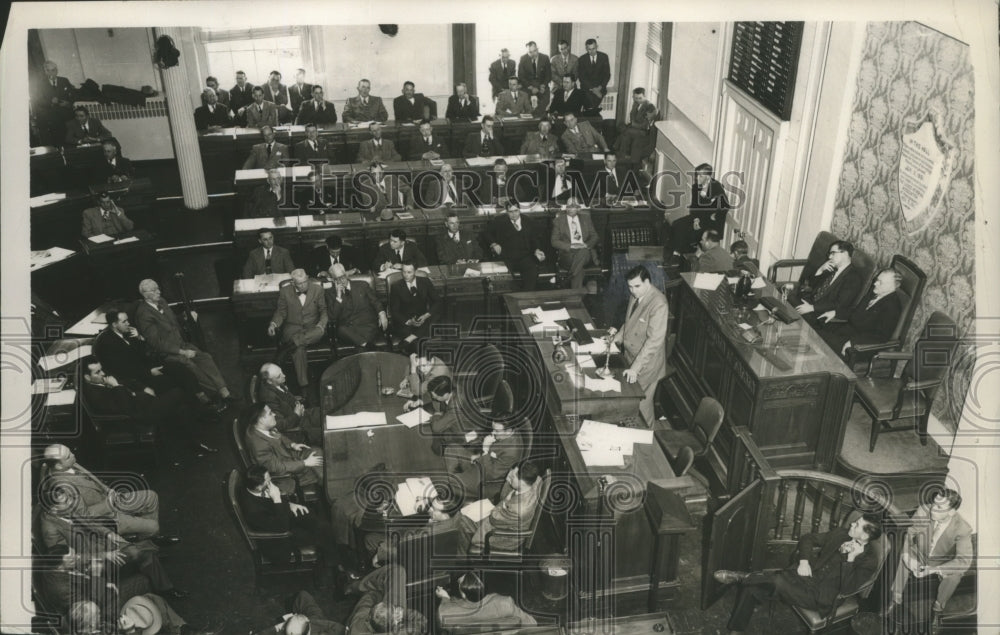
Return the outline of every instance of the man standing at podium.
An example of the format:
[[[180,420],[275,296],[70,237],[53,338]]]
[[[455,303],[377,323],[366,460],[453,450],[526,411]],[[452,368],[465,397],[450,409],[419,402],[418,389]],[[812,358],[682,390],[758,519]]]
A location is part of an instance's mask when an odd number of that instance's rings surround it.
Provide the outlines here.
[[[651,427],[654,421],[654,396],[658,382],[666,373],[665,342],[668,323],[668,306],[665,296],[651,284],[649,272],[640,265],[631,269],[626,275],[630,296],[626,320],[620,331],[612,326],[607,335],[617,344],[623,346],[624,357],[628,367],[623,374],[624,380],[629,383],[639,382],[646,395],[639,405],[640,413],[645,423]]]

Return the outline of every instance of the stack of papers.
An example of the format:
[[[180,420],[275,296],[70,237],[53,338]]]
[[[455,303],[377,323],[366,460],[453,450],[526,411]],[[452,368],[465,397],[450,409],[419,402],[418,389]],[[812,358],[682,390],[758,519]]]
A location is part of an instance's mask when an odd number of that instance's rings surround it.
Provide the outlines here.
[[[327,414],[325,427],[326,431],[335,430],[352,429],[383,425],[387,424],[385,412],[363,412],[353,414],[336,416]]]
[[[460,512],[472,521],[477,523],[490,515],[494,507],[491,501],[487,499],[483,499],[470,503],[461,509]]]
[[[401,515],[405,517],[414,515],[419,511],[418,507],[425,507],[428,500],[433,499],[436,495],[436,489],[428,476],[418,478],[409,478],[397,486],[395,501]]]
[[[464,271],[463,277],[480,277],[481,273],[478,269],[468,268]]]
[[[416,408],[412,410],[396,417],[397,421],[408,428],[413,428],[418,426],[423,423],[428,423],[432,416],[423,408]],[[403,392],[402,388],[397,394],[398,395]],[[410,393],[408,387],[405,392]]]
[[[139,238],[135,236],[131,236],[113,241],[115,245],[117,245],[129,243],[134,242],[138,242]]]
[[[76,390],[72,389],[68,389],[48,394],[46,406],[66,406],[71,405],[75,402],[76,396]]]
[[[396,214],[397,218],[401,220],[412,220],[415,218],[411,212],[403,211]]]
[[[637,443],[646,444],[653,444],[653,431],[619,427],[615,425],[591,420],[584,420],[577,434],[576,441],[586,466],[612,466],[623,467],[625,455],[633,455],[633,445]]]
[[[480,269],[483,275],[495,275],[508,273],[508,268],[503,262],[492,262],[488,261],[480,263]]]
[[[694,289],[716,290],[725,279],[725,275],[721,273],[696,273],[693,285]]]
[[[61,391],[67,380],[64,376],[59,378],[45,379],[38,379],[32,383],[32,394],[52,393]]]
[[[70,350],[60,351],[54,354],[42,357],[39,361],[39,366],[46,371],[51,371],[76,361],[83,357],[89,356],[92,352],[92,347],[89,345],[82,345]]]
[[[492,166],[494,162],[494,159],[487,157],[471,157],[466,159],[467,165],[472,166]]]
[[[597,392],[621,392],[621,382],[613,377],[599,378],[601,377],[591,377],[585,374],[584,383],[585,389]]]
[[[751,289],[759,289],[764,288],[766,284],[762,276],[757,276],[753,281],[751,285]],[[726,280],[730,284],[734,285],[737,284],[740,278],[739,276],[727,276]]]

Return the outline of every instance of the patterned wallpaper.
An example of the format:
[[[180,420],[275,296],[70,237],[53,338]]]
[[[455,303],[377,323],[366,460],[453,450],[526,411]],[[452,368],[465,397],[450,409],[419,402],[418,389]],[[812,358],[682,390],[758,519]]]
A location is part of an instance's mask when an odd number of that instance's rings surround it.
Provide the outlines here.
[[[868,24],[831,228],[832,232],[872,255],[880,265],[887,265],[894,254],[902,254],[916,263],[928,276],[927,285],[906,339],[909,345],[932,311],[942,310],[957,322],[960,335],[971,334],[975,315],[974,220],[974,80],[967,45],[914,22],[881,22]],[[939,135],[954,144],[958,159],[953,163],[950,184],[930,223],[906,221],[902,214],[896,185],[901,145],[901,134],[909,121],[922,119],[929,113],[939,113]],[[938,397],[935,404],[935,414],[952,422],[956,420],[955,404],[962,401]],[[965,368],[945,383],[953,394],[964,394]]]

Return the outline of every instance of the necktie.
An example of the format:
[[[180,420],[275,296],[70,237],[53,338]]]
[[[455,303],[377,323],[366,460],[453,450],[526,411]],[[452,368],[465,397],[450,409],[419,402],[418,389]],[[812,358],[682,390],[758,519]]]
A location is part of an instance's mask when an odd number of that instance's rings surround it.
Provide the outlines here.
[[[51,81],[51,85],[54,87],[56,87],[57,83],[56,79],[54,78],[53,78],[49,81]]]
[[[596,56],[591,56],[591,63],[596,65]]]
[[[574,127],[572,130],[573,133],[575,134],[579,134],[579,130],[578,127]]]
[[[214,105],[209,104],[208,107],[211,114],[214,114]]]
[[[259,104],[258,109],[259,114],[263,114],[262,113],[263,108]]]
[[[105,210],[106,211],[102,211],[102,216],[103,220],[108,220],[109,216],[108,212]]]
[[[616,186],[618,185],[617,178],[615,172],[612,170],[608,170],[609,173],[613,182],[614,182]]]
[[[309,142],[310,148],[314,151],[316,151],[316,146],[315,142],[310,140]]]
[[[400,261],[402,261],[403,255],[403,250],[402,248],[398,250],[397,251],[397,256]]]
[[[272,151],[272,147],[270,143],[266,145],[266,154],[268,158],[270,158]]]
[[[449,193],[453,201],[457,202],[457,197],[456,192],[454,188],[454,184],[451,182],[449,182],[449,187],[448,185]]]
[[[814,294],[814,299],[819,299],[823,297],[829,290],[832,284],[833,280],[836,275],[836,270],[827,276],[816,290]]]
[[[366,106],[368,105],[368,101],[366,97],[365,99],[362,100],[363,105]]]
[[[484,136],[482,141],[481,150],[481,155],[485,156],[489,156],[490,152],[490,136]]]
[[[87,124],[84,124],[82,127],[83,132],[85,133],[89,132]]]
[[[321,113],[324,109],[324,103],[322,102],[318,102],[318,106],[317,108]]]
[[[452,239],[455,243],[459,243],[460,241],[460,237],[458,232],[456,232],[450,235]]]
[[[429,137],[424,137],[425,145],[430,146],[431,144],[431,138]]]
[[[519,220],[515,221],[513,223],[515,230],[519,232],[521,229],[521,225]]]
[[[339,256],[335,256],[333,257],[332,258],[332,264],[339,264]]]
[[[577,219],[573,217],[572,221],[573,229],[573,242],[582,242],[582,238],[579,223]]]
[[[629,310],[628,316],[627,319],[630,319],[635,312],[636,309],[638,304],[638,300],[636,299],[633,303]]]
[[[415,285],[411,285],[410,288],[411,295],[415,297],[417,294],[417,289]]]
[[[347,298],[350,296],[350,290],[349,288],[345,288],[342,293],[342,297]]]
[[[463,108],[467,106],[467,102],[464,98],[461,102],[461,104]]]
[[[533,72],[536,77],[537,77],[537,58],[533,58],[533,63],[532,61],[533,67]]]

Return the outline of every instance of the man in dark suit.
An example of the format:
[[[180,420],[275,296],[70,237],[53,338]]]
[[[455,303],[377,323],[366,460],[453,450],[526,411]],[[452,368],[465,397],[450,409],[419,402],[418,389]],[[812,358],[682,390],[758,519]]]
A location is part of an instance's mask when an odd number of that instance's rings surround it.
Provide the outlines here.
[[[330,213],[339,213],[342,209],[337,200],[335,185],[338,181],[337,179],[326,180],[319,174],[314,172],[309,178],[312,186],[308,189],[302,188],[296,189],[295,193],[300,215],[320,215]]]
[[[383,164],[377,160],[371,162],[369,172],[355,173],[352,177],[353,192],[354,196],[350,204],[354,210],[366,212],[365,220],[394,220],[396,211],[406,208],[412,208],[412,197],[410,187],[402,179],[395,176],[386,175]]]
[[[313,97],[313,92],[314,86],[305,82],[305,69],[298,68],[295,74],[295,83],[289,86],[287,90],[291,109],[295,115],[299,115],[301,104]]]
[[[511,272],[520,274],[522,290],[531,291],[536,289],[539,263],[545,261],[545,254],[541,249],[537,234],[533,224],[521,215],[519,208],[516,203],[508,205],[507,214],[499,214],[488,223],[485,233],[486,241],[494,255],[499,257],[504,261]]]
[[[345,246],[340,236],[336,235],[326,237],[325,244],[316,248],[312,255],[312,270],[316,276],[323,278],[329,277],[329,268],[336,264],[342,265],[345,269],[348,276],[356,275],[360,271],[358,266],[360,262],[354,253]]]
[[[311,123],[316,124],[329,125],[337,123],[337,116],[334,103],[324,99],[324,92],[322,86],[316,85],[311,87],[313,97],[302,102],[299,106],[295,123],[299,125],[307,124]]]
[[[293,360],[297,382],[303,394],[307,394],[308,379],[307,346],[319,341],[324,337],[328,320],[322,286],[317,282],[311,281],[303,269],[294,269],[291,273],[291,283],[283,285],[279,290],[277,307],[267,330],[269,336],[274,337],[277,331],[281,329],[281,346],[277,355],[278,360],[291,353]]]
[[[351,281],[344,266],[340,263],[330,266],[329,275],[333,282],[333,287],[325,291],[325,300],[330,321],[335,327],[336,336],[362,348],[372,348],[380,327],[384,332],[388,327],[388,318],[384,307],[369,284],[360,280]]]
[[[561,79],[561,88],[555,91],[551,102],[548,108],[548,112],[554,115],[561,116],[571,113],[578,116],[584,109],[584,97],[583,92],[575,87],[575,77],[568,75],[564,75]]]
[[[579,172],[567,172],[567,161],[561,157],[557,157],[552,164],[551,169],[547,169],[544,180],[539,184],[538,193],[538,199],[550,205],[565,205],[571,196],[580,199],[580,182],[581,176]]]
[[[541,107],[544,108],[550,100],[549,85],[551,78],[551,70],[549,56],[539,53],[537,44],[533,41],[527,43],[527,52],[519,61],[517,74],[521,84],[530,96],[536,96]]]
[[[500,58],[491,63],[489,67],[489,81],[492,87],[492,97],[496,98],[503,90],[507,89],[509,85],[508,80],[517,75],[515,62],[510,59],[510,53],[508,49],[502,48]]]
[[[97,183],[112,183],[126,181],[133,177],[133,168],[130,160],[118,155],[118,145],[114,139],[109,139],[102,142],[102,151],[104,159],[93,168],[93,180]]]
[[[405,340],[411,336],[424,337],[430,335],[430,325],[440,316],[441,306],[439,295],[432,282],[426,277],[416,275],[416,266],[412,261],[405,261],[401,267],[402,279],[394,282],[390,289],[389,297],[392,332],[396,337]]]
[[[458,83],[455,88],[455,94],[449,96],[448,104],[446,112],[446,118],[451,121],[475,121],[480,115],[478,97],[467,95],[467,87],[465,83]]]
[[[520,150],[520,154],[537,155],[544,159],[549,159],[555,156],[559,153],[559,148],[556,136],[552,134],[551,129],[552,125],[547,119],[543,119],[538,126],[538,132],[529,132],[522,143]]]
[[[575,198],[568,199],[566,210],[557,214],[552,224],[551,243],[557,253],[559,266],[570,272],[569,288],[580,288],[584,286],[584,268],[594,259],[595,251],[598,241],[598,235],[589,214],[580,214],[580,204]]]
[[[139,285],[139,291],[144,301],[137,306],[136,313],[137,328],[154,352],[162,357],[164,361],[182,365],[194,374],[201,386],[217,392],[220,398],[228,402],[234,401],[223,377],[211,355],[202,351],[195,345],[184,340],[178,321],[172,310],[162,297],[158,284],[150,279],[143,279]],[[191,318],[197,321],[197,313],[191,311]]]
[[[598,187],[597,194],[600,199],[600,203],[611,205],[619,201],[628,177],[627,171],[617,165],[617,155],[612,151],[604,153],[604,165],[602,170],[596,174]]]
[[[97,194],[98,207],[92,207],[84,210],[82,216],[82,228],[81,233],[84,239],[103,234],[108,236],[117,237],[132,231],[134,227],[133,221],[126,216],[124,210],[117,205],[107,192],[101,192]]]
[[[41,594],[46,612],[67,615],[73,603],[87,600],[93,602],[104,610],[105,620],[117,618],[123,604],[133,597],[151,592],[150,580],[141,573],[120,573],[120,567],[112,562],[105,561],[96,565],[87,557],[95,554],[76,550],[68,544],[60,544],[45,553],[50,558],[59,558],[59,562],[49,566],[39,566],[37,571],[40,575],[38,590]],[[116,590],[109,595],[108,591],[112,586]]]
[[[800,302],[795,308],[812,326],[821,321],[835,319],[846,320],[864,283],[860,271],[851,265],[854,248],[849,241],[836,241],[829,247],[828,260],[813,274],[808,292],[803,291],[799,295]]]
[[[485,115],[482,119],[481,126],[481,130],[468,133],[463,148],[463,158],[501,156],[505,154],[501,141],[494,133],[494,117],[490,115]]]
[[[294,145],[293,148],[294,158],[298,160],[300,165],[304,165],[311,160],[325,160],[329,162],[333,160],[335,149],[328,144],[326,140],[319,137],[317,124],[313,122],[305,123],[306,139]],[[307,113],[309,106],[312,102],[308,102],[302,106],[300,116]]]
[[[851,345],[885,342],[892,336],[902,312],[902,302],[897,291],[902,279],[901,274],[893,269],[885,269],[880,272],[876,278],[871,292],[848,314],[846,323],[828,324],[817,330],[820,335],[834,351],[844,356]]]
[[[245,434],[246,447],[254,462],[265,467],[271,476],[294,475],[299,485],[322,485],[324,481],[323,467],[324,461],[322,448],[292,441],[277,429],[277,421],[273,412],[266,403],[259,402],[252,405],[248,417],[250,424]],[[294,491],[294,483],[290,483],[289,491],[282,491],[283,495]]]
[[[343,113],[343,122],[348,123],[371,121],[385,122],[389,119],[381,97],[370,95],[371,85],[370,81],[362,78],[357,85],[358,96],[349,98]]]
[[[279,365],[272,363],[264,363],[258,374],[258,400],[268,405],[276,419],[276,430],[292,437],[305,439],[307,443],[311,442],[320,443],[322,439],[322,425],[323,413],[319,407],[307,407],[303,399],[291,393],[287,385],[287,378]]]
[[[372,272],[375,273],[391,269],[400,270],[405,262],[412,262],[416,268],[427,267],[427,262],[425,256],[414,242],[408,242],[405,230],[398,228],[394,228],[390,231],[388,240],[381,244],[372,266]]]
[[[460,223],[457,211],[451,210],[447,214],[445,223],[446,233],[435,238],[437,258],[440,265],[446,265],[470,263],[478,262],[482,255],[477,238],[469,233],[463,234],[460,229]]]
[[[241,113],[245,118],[247,128],[260,128],[263,126],[277,126],[279,123],[279,115],[278,110],[275,104],[264,99],[264,89],[260,86],[254,86],[252,89],[252,95],[253,99],[252,103],[241,108]]]
[[[430,101],[421,93],[415,93],[415,86],[413,82],[407,80],[403,86],[401,95],[395,98],[393,102],[394,116],[395,121],[402,123],[418,123],[432,119]]]
[[[268,82],[262,86],[264,100],[275,105],[278,117],[279,124],[291,123],[294,119],[294,114],[291,107],[287,87],[281,83],[281,73],[275,70],[269,74]]]
[[[611,77],[610,63],[607,54],[599,51],[597,41],[592,38],[585,42],[586,55],[579,57],[577,65],[577,73],[581,90],[584,91],[586,104],[584,114],[588,116],[599,114],[601,102],[606,94],[606,89]]]
[[[228,91],[219,87],[219,81],[213,76],[208,76],[205,81],[206,87],[211,89],[216,93],[218,101],[226,110],[231,112],[230,107],[230,95]]]
[[[244,71],[236,71],[236,84],[229,91],[230,101],[229,106],[237,120],[244,125],[246,124],[246,115],[245,108],[254,102],[253,93],[254,86],[246,81],[246,76]]]
[[[200,131],[216,131],[230,125],[232,114],[230,110],[219,102],[217,93],[210,88],[206,88],[202,93],[201,97],[203,105],[195,110],[194,115],[196,129]]]
[[[244,216],[250,218],[268,218],[283,217],[287,211],[292,211],[296,210],[295,201],[286,200],[286,191],[282,171],[278,169],[268,169],[265,183],[256,188],[246,202]]]
[[[477,204],[499,206],[505,208],[508,202],[512,199],[516,202],[525,202],[537,200],[532,179],[532,173],[524,170],[510,174],[505,158],[499,157],[494,160],[493,170],[485,174],[476,193]]]
[[[289,251],[283,247],[275,245],[273,230],[266,228],[262,228],[258,230],[259,247],[251,250],[242,271],[242,279],[251,279],[258,275],[269,274],[290,273],[295,267]]]
[[[442,137],[433,135],[432,125],[428,122],[424,122],[419,125],[420,136],[410,141],[410,160],[433,160],[447,158],[449,154],[446,143]]]
[[[106,138],[113,137],[112,133],[96,118],[90,117],[88,109],[80,104],[73,109],[74,120],[65,122],[65,144],[71,146],[84,145],[97,143]]]
[[[269,125],[263,125],[260,130],[263,139],[263,143],[256,144],[252,147],[251,152],[244,162],[242,169],[246,170],[253,169],[266,169],[282,167],[281,160],[291,158],[287,146],[276,141],[273,128]]]
[[[62,145],[65,133],[65,123],[73,119],[72,106],[75,92],[67,77],[58,76],[58,68],[56,64],[47,60],[44,65],[45,77],[36,83],[32,92],[32,111],[38,124],[41,136],[40,143],[47,145]]]
[[[812,610],[824,615],[832,609],[839,594],[852,594],[873,580],[881,565],[881,545],[882,527],[877,515],[865,514],[848,525],[823,533],[808,533],[799,540],[797,551],[799,559],[797,568],[768,572],[744,572],[721,570],[714,572],[715,579],[724,584],[740,584],[739,593],[728,623],[731,632],[744,632],[758,603],[775,598],[794,606]]]
[[[357,160],[358,163],[369,163],[376,161],[383,163],[392,161],[397,162],[402,160],[401,156],[397,151],[394,144],[391,140],[382,138],[382,124],[378,122],[372,122],[369,126],[372,138],[362,142],[359,147],[359,152]]]

